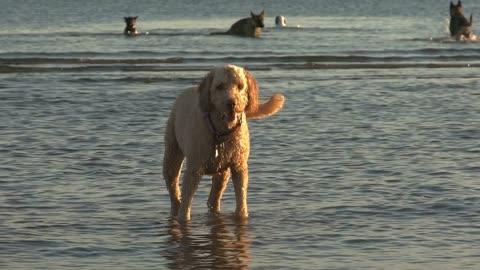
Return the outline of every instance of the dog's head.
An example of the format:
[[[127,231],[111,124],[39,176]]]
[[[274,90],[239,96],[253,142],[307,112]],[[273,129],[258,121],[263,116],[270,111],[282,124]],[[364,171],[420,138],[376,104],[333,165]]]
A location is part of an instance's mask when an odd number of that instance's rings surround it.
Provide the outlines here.
[[[461,1],[459,0],[457,4],[458,5],[453,4],[453,2],[450,3],[450,15],[453,16],[456,14],[463,14],[463,9]]]
[[[264,27],[264,18],[265,16],[264,11],[263,9],[261,13],[257,15],[255,14],[251,11],[251,17],[254,21],[256,26],[262,28]]]
[[[452,3],[451,1],[450,6],[451,24],[454,20],[456,22],[455,24],[457,28],[458,29],[452,28],[451,27],[452,35],[454,35],[454,34],[458,36],[463,35],[467,38],[470,38],[472,31],[473,16],[471,14],[469,20],[466,19],[463,14],[463,9],[462,2],[459,0],[457,4],[456,5]],[[452,32],[452,29],[456,29],[454,30]]]
[[[134,16],[136,17],[124,17],[125,23],[126,23],[125,32],[127,34],[137,34],[136,25],[136,23],[138,16]]]
[[[258,108],[258,98],[259,92],[257,83],[253,76],[247,71],[240,67],[232,65],[226,65],[211,70],[204,78],[198,87],[200,107],[203,112],[215,112],[230,125],[239,120],[243,113],[255,112]]]
[[[286,19],[285,17],[280,15],[281,16],[276,16],[275,21],[276,26],[279,27],[284,27],[288,24],[286,24]]]

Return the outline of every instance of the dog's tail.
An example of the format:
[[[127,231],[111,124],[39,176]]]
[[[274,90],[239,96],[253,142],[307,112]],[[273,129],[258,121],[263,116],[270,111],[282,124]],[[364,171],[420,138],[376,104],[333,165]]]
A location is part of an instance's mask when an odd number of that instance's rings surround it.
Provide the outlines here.
[[[246,116],[249,119],[256,119],[268,117],[275,114],[281,110],[283,106],[285,101],[285,97],[281,94],[280,93],[276,93],[268,100],[261,103],[256,111],[247,113]]]

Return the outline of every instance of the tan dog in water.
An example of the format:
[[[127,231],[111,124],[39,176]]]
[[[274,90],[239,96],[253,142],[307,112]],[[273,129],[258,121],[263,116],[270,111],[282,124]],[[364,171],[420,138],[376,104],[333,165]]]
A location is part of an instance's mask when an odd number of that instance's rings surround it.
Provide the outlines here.
[[[253,76],[243,68],[232,65],[226,65],[211,70],[204,78],[198,87],[188,89],[178,96],[174,104],[168,120],[165,132],[165,149],[163,165],[163,174],[170,197],[171,203],[171,215],[182,221],[188,221],[190,217],[193,196],[203,175],[212,176],[212,186],[207,204],[211,212],[220,212],[220,202],[230,176],[232,176],[236,199],[236,209],[235,213],[237,217],[244,218],[248,216],[247,201],[248,173],[248,161],[250,149],[250,140],[247,119],[267,117],[276,113],[282,108],[285,97],[281,94],[276,94],[263,104],[258,104],[258,98],[259,92],[257,83]],[[179,179],[184,158],[186,158],[186,166],[181,193]]]
[[[244,18],[234,23],[227,32],[222,32],[212,33],[212,35],[234,35],[248,37],[254,37],[258,38],[261,34],[261,30],[264,26],[264,22],[265,14],[263,10],[261,13],[257,15],[251,12],[251,17]]]

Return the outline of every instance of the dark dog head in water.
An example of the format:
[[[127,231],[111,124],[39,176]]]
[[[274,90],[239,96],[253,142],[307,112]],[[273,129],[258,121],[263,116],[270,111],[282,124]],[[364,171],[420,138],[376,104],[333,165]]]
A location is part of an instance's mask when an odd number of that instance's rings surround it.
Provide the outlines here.
[[[259,14],[254,14],[251,10],[251,16],[239,20],[233,24],[227,32],[213,33],[212,34],[216,35],[220,34],[233,35],[249,37],[260,37],[261,33],[261,29],[264,28],[264,24],[265,12],[263,11]]]
[[[472,32],[472,26],[473,18],[471,14],[468,21],[463,14],[463,9],[462,2],[459,0],[457,4],[450,3],[450,23],[449,28],[451,36],[460,41],[462,35],[466,38],[471,38]]]
[[[264,12],[263,9],[261,13],[257,15],[255,14],[251,11],[251,17],[252,19],[255,23],[256,27],[264,28]]]
[[[134,16],[136,17],[124,17],[124,18],[126,25],[125,29],[124,30],[124,34],[127,35],[134,35],[138,34],[136,27],[136,23],[138,16]]]

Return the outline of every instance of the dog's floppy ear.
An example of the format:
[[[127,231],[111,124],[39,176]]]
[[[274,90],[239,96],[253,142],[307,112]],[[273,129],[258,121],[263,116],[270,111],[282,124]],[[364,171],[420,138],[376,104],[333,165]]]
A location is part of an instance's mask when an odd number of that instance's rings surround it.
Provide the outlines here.
[[[208,112],[212,111],[213,107],[213,104],[211,103],[210,92],[211,87],[213,79],[213,71],[210,71],[203,79],[198,87],[198,91],[200,108],[202,112]]]
[[[248,102],[244,112],[249,113],[250,113],[254,112],[258,110],[258,106],[259,92],[258,85],[256,80],[248,71],[244,69],[244,73],[247,81],[247,85],[248,89],[247,88]]]

